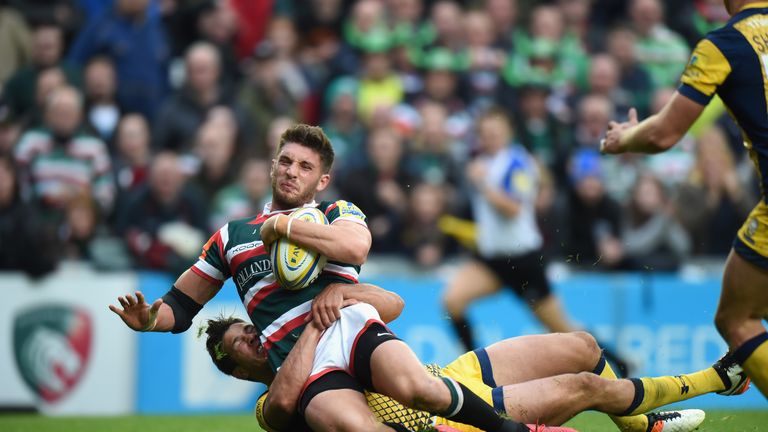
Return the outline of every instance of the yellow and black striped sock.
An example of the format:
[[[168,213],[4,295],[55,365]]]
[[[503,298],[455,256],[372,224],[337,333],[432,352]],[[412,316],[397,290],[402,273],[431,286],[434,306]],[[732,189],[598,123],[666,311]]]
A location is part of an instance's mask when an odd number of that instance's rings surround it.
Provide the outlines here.
[[[648,421],[645,415],[639,414],[641,415],[627,416],[609,416],[611,419],[622,432],[645,432],[648,427]],[[617,376],[608,362],[606,361],[605,356],[601,356],[599,361],[593,372],[594,373],[606,379],[617,379]]]
[[[743,344],[733,352],[733,356],[743,368],[754,384],[762,393],[768,399],[768,332],[764,332],[749,340]]]

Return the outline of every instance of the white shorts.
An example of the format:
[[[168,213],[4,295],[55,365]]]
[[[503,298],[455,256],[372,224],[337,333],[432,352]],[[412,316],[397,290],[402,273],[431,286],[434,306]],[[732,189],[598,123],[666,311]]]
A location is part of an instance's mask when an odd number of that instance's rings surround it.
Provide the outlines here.
[[[305,384],[305,388],[326,373],[336,370],[344,371],[352,375],[352,353],[358,338],[373,322],[383,324],[378,313],[374,307],[365,303],[359,303],[341,309],[341,317],[324,332],[316,348],[312,371],[309,378]]]

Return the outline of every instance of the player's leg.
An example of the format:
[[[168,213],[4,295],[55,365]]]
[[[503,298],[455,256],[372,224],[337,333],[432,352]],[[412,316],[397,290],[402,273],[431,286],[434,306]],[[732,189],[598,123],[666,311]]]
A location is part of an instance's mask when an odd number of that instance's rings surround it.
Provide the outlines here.
[[[538,335],[522,336],[503,340],[475,352],[480,364],[480,369],[486,374],[490,369],[493,379],[492,387],[503,386],[561,374],[592,371],[598,363],[601,357],[601,350],[594,338],[587,332],[572,332]],[[486,363],[483,355],[487,356],[487,366],[482,363]]]
[[[474,426],[484,431],[511,431],[520,432],[528,430],[524,425],[501,418],[488,403],[461,384],[450,378],[438,378],[429,374],[409,347],[400,340],[389,340],[376,346],[369,358],[370,389],[391,397],[408,407],[426,411],[448,418],[454,421]],[[363,373],[360,369],[365,363],[357,363],[357,354],[355,354],[355,372],[358,376]]]
[[[715,319],[716,326],[728,344],[734,356],[764,396],[768,397],[768,334],[761,321],[768,316],[768,270],[753,265],[732,250],[726,262],[722,291]]]
[[[568,332],[576,330],[556,295],[552,293],[551,287],[546,274],[546,262],[541,251],[536,251],[510,260],[508,265],[500,275],[502,282],[512,288],[518,297],[523,300],[542,325],[550,332],[554,333],[561,332]]]
[[[607,379],[617,379],[609,363],[605,361],[600,347],[594,337],[586,332],[576,332],[526,336],[509,339],[495,343],[484,349],[474,351],[483,381],[492,387],[505,386],[541,378],[569,373],[591,372]],[[611,416],[612,420],[622,432],[645,432],[648,428],[649,418],[645,415],[623,417]],[[464,368],[462,373],[466,374],[471,368]],[[486,379],[488,375],[492,377],[492,381]],[[453,362],[448,368],[454,367]]]
[[[670,403],[682,401],[723,388],[722,384],[715,388],[693,387],[688,375],[673,377],[609,380],[588,372],[550,377],[512,385],[501,388],[504,407],[508,415],[517,420],[528,423],[536,421],[554,425],[561,424],[580,412],[589,409],[615,415],[637,415]],[[717,373],[711,368],[697,373]],[[651,382],[656,382],[652,391],[647,391]],[[674,378],[676,385],[666,385],[671,382],[670,378]],[[623,430],[638,430],[632,428]]]
[[[477,363],[465,367],[456,362],[450,364],[446,369],[456,368],[461,375],[481,376],[484,382],[492,387],[509,385],[546,377],[568,373],[591,372],[607,379],[617,379],[609,363],[605,361],[600,348],[595,339],[587,332],[574,332],[563,334],[533,335],[508,339],[492,345],[483,350],[476,350],[473,356],[464,355],[456,361],[465,363],[473,359]],[[648,429],[649,422],[654,423],[654,416],[641,415],[610,417],[621,431],[644,432]],[[698,382],[705,374],[687,376],[700,388]],[[658,421],[684,421],[688,419],[667,418]],[[683,412],[687,416],[696,416],[695,412]],[[487,379],[488,374],[492,377],[492,381]]]
[[[560,332],[570,332],[576,329],[571,323],[559,299],[555,294],[550,294],[536,301],[529,303],[531,311],[535,316],[549,332],[555,333]]]
[[[309,426],[316,431],[347,431],[352,432],[366,430],[381,432],[394,430],[379,422],[369,408],[363,393],[362,387],[351,377],[344,372],[335,371],[327,374],[310,384],[305,391],[300,402],[300,410]]]
[[[488,296],[498,291],[501,283],[494,273],[483,263],[478,260],[474,259],[461,266],[449,283],[443,296],[443,305],[451,320],[453,326],[466,350],[470,350],[476,347],[470,325],[466,319],[465,312],[467,307],[474,301],[480,298]]]
[[[500,392],[506,414],[519,421],[527,423],[544,423],[550,425],[562,424],[580,412],[591,409],[617,413],[627,409],[634,395],[634,385],[628,380],[607,380],[588,372],[576,374],[567,374],[533,380],[495,389],[496,394]]]

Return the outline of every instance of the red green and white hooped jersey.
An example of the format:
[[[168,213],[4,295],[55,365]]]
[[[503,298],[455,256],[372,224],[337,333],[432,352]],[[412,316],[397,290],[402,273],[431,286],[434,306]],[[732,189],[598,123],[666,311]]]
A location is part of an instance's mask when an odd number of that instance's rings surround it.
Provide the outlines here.
[[[304,320],[310,311],[312,299],[327,285],[334,282],[357,283],[360,267],[342,262],[328,261],[321,275],[305,289],[297,291],[283,290],[275,280],[269,253],[261,241],[260,232],[261,226],[268,218],[277,214],[289,214],[296,209],[271,211],[271,203],[266,205],[263,212],[254,217],[231,221],[213,234],[205,245],[198,260],[191,268],[194,273],[220,287],[227,278],[232,278],[253,325],[261,332],[261,341],[267,352],[270,365],[276,372],[292,348],[305,326]],[[366,217],[357,206],[347,201],[340,200],[333,202],[309,203],[303,207],[315,207],[324,212],[330,224],[340,221],[349,221],[367,226]]]

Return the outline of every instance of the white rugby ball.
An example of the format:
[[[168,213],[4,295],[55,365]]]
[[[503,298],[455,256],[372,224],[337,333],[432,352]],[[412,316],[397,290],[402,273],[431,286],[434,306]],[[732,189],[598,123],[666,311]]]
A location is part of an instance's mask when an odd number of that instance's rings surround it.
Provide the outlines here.
[[[287,237],[282,237],[271,246],[270,254],[273,266],[273,272],[276,279],[284,289],[295,291],[304,289],[320,275],[327,261],[326,257],[317,252],[300,246],[291,242]],[[327,225],[328,221],[324,213],[315,207],[304,207],[293,212],[289,218]]]

